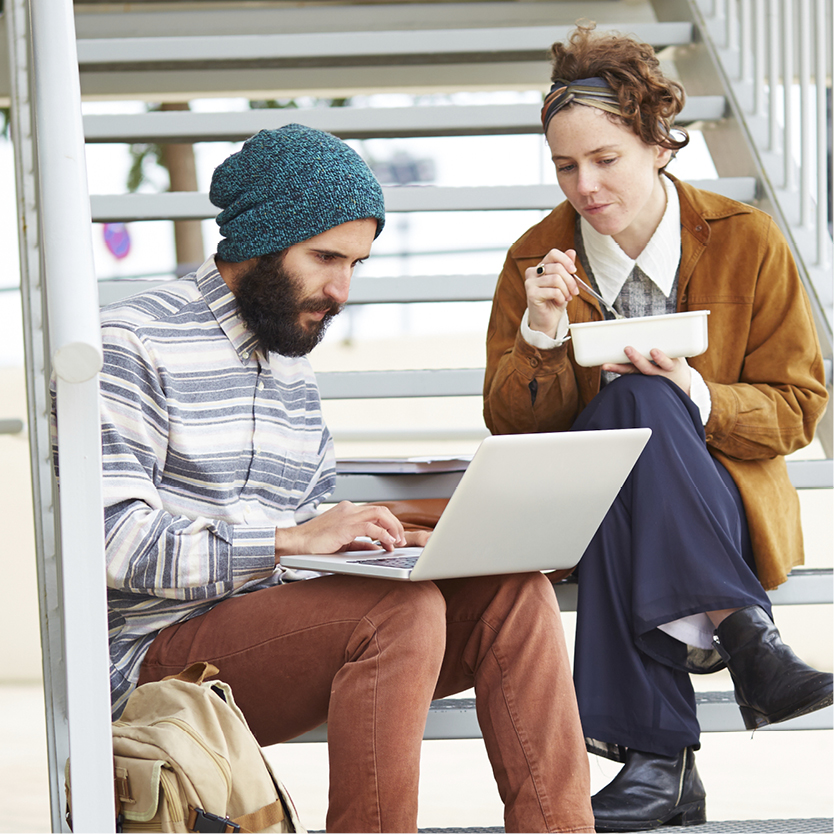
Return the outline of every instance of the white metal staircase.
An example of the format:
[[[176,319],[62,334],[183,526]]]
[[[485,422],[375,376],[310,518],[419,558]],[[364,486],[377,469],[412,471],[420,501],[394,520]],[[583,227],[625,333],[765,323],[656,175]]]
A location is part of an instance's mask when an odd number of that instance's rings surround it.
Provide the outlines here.
[[[489,0],[456,3],[266,2],[257,5],[186,0],[170,8],[154,3],[115,6],[90,0],[74,3],[81,98],[182,102],[203,98],[353,97],[382,92],[417,94],[547,90],[549,44],[565,36],[578,18],[595,19],[601,27],[630,32],[653,44],[690,93],[680,123],[702,129],[720,178],[698,184],[772,212],[790,239],[809,291],[832,382],[831,188],[823,169],[830,171],[831,0],[646,0],[640,3],[593,0],[582,2]],[[50,258],[44,245],[56,230],[45,217],[46,203],[80,196],[60,193],[39,155],[65,126],[36,111],[35,79],[50,36],[43,12],[65,3],[47,0],[5,0],[2,20],[8,33],[8,78],[0,77],[0,93],[11,97],[16,152],[33,473],[51,768],[54,831],[61,827],[63,792],[60,775],[74,726],[71,694],[64,662],[66,636],[84,614],[89,588],[64,603],[68,571],[101,569],[95,548],[70,567],[66,552],[74,546],[56,520],[49,455],[47,380],[63,322],[76,302],[49,306],[51,342],[44,312],[58,280],[82,286],[94,276],[59,274],[60,252]],[[456,104],[393,106],[89,115],[82,120],[86,143],[177,142],[239,142],[259,130],[298,121],[355,140],[540,134],[538,103]],[[363,370],[320,374],[323,396],[339,401],[370,398],[481,397],[482,367]],[[540,183],[498,186],[385,186],[386,207],[393,214],[551,210],[562,198],[557,185]],[[489,274],[356,277],[350,304],[489,302],[498,270]],[[76,230],[92,222],[204,219],[216,214],[205,193],[91,195],[89,215]],[[450,494],[458,477],[358,475],[340,478],[337,497],[358,500]],[[830,411],[819,433],[823,457],[789,464],[797,487],[832,490],[832,432]],[[831,571],[799,573],[772,597],[780,604],[832,603]],[[793,162],[794,118],[787,133],[770,128],[778,122],[777,91],[790,112],[795,95],[828,111],[828,159],[824,147],[826,118],[802,125],[798,162]],[[471,707],[461,704],[433,709],[426,737],[470,737],[478,732]],[[699,710],[706,729],[736,729],[733,703],[705,700]],[[144,288],[142,283],[107,282],[98,286],[102,303]],[[782,85],[778,55],[789,55],[799,87]],[[831,727],[831,710],[809,717],[808,726]],[[77,830],[105,830],[89,826],[76,804]],[[558,591],[564,609],[571,610],[571,587]],[[75,789],[83,790],[87,774],[74,772]],[[46,94],[59,79],[41,76]],[[108,752],[101,747],[91,753],[100,763]],[[97,716],[90,725],[108,726],[107,716]],[[820,176],[808,179],[812,156]],[[393,430],[420,432],[417,424]],[[484,161],[485,183],[489,181],[489,160]]]

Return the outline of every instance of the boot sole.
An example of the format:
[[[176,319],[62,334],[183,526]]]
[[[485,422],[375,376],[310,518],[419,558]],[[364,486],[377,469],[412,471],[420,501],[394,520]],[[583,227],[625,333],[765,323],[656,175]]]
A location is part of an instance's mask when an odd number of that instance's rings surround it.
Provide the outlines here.
[[[755,730],[768,725],[782,722],[808,714],[831,705],[834,701],[834,692],[829,688],[827,692],[813,696],[806,702],[770,715],[765,715],[748,707],[739,707],[746,730]]]
[[[626,832],[651,830],[666,825],[686,827],[706,824],[705,800],[699,800],[675,808],[668,814],[658,819],[638,821],[608,820],[595,818],[595,827],[597,832]]]

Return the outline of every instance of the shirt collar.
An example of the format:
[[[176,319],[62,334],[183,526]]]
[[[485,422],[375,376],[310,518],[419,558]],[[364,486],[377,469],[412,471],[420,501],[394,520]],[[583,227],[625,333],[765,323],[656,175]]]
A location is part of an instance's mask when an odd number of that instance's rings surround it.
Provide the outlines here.
[[[258,349],[257,339],[247,328],[240,316],[237,300],[219,272],[212,254],[196,271],[196,283],[208,307],[240,358],[242,364],[246,364]]]
[[[582,238],[590,267],[602,295],[609,303],[613,303],[637,264],[667,298],[672,290],[680,259],[681,248],[680,205],[676,187],[670,179],[664,176],[662,180],[667,198],[665,211],[658,226],[649,242],[636,260],[629,258],[611,236],[599,233],[584,218],[580,218]]]

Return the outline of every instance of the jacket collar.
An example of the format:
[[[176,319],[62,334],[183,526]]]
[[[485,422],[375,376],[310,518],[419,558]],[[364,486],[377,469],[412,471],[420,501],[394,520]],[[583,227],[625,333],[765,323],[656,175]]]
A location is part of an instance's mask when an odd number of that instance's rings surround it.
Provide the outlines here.
[[[678,291],[679,299],[683,297],[690,278],[698,261],[709,242],[711,222],[719,221],[732,216],[752,213],[752,208],[736,201],[718,194],[701,190],[681,181],[671,175],[666,174],[675,184],[679,194],[681,219],[681,260]]]

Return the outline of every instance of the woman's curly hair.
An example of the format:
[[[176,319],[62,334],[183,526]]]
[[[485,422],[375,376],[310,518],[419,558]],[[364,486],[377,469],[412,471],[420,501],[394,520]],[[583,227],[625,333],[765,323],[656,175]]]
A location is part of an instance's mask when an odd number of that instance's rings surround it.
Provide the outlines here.
[[[643,142],[677,151],[686,146],[690,140],[687,131],[675,127],[678,137],[672,134],[672,124],[684,105],[685,92],[680,84],[665,77],[652,47],[620,33],[594,33],[595,23],[578,25],[566,42],[556,42],[551,46],[552,82],[559,80],[573,81],[594,77],[603,78],[617,94],[623,121]]]

